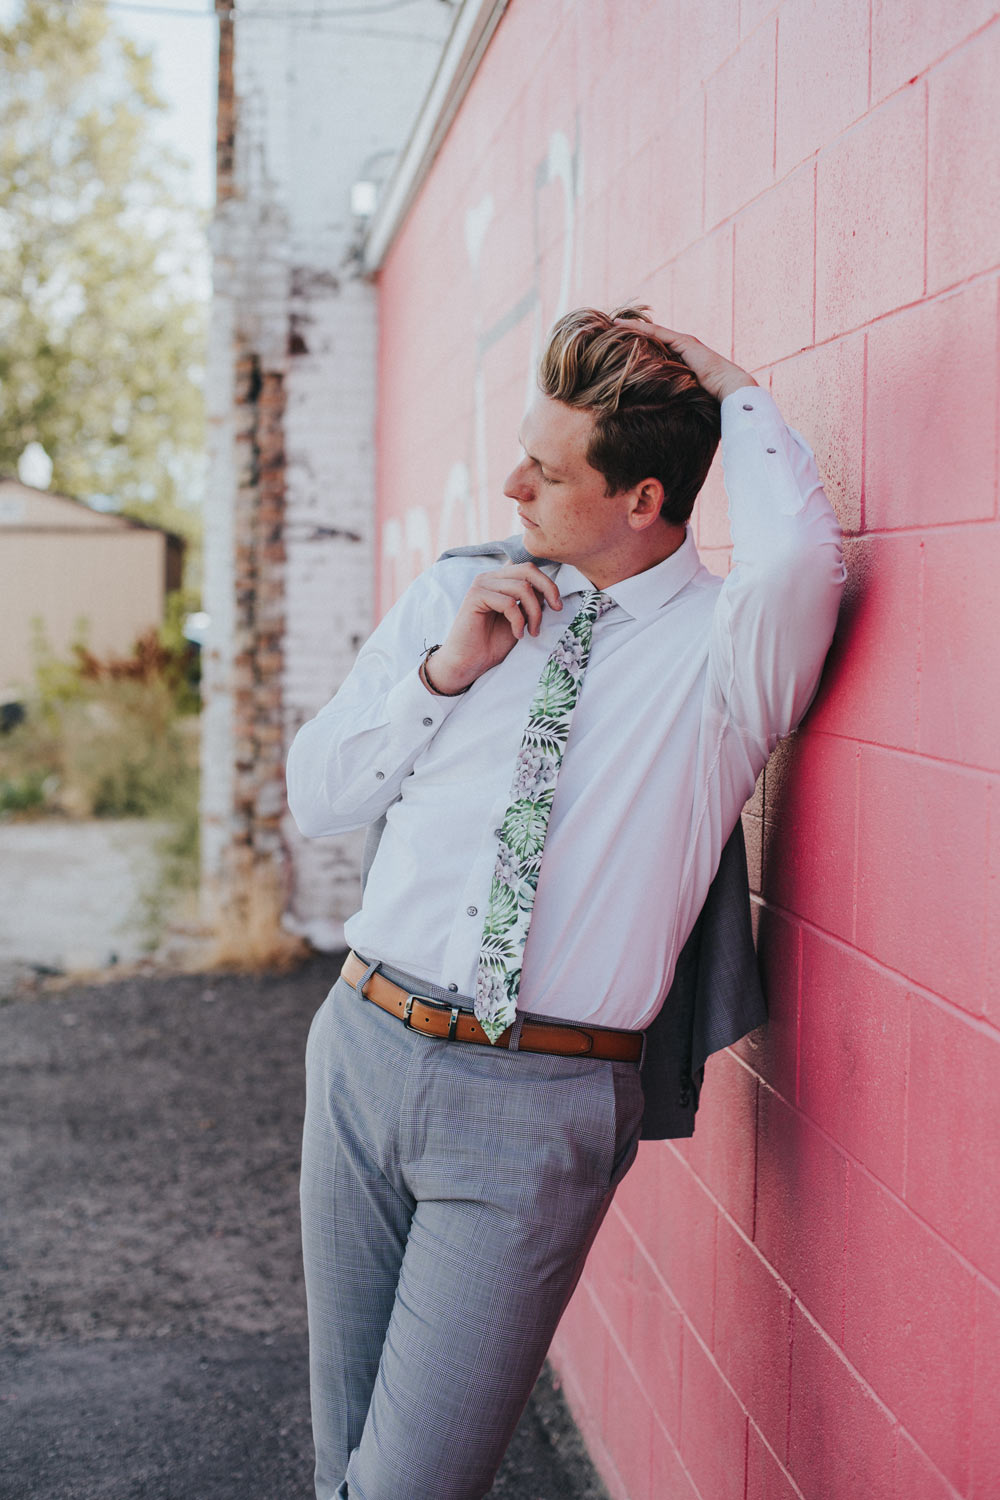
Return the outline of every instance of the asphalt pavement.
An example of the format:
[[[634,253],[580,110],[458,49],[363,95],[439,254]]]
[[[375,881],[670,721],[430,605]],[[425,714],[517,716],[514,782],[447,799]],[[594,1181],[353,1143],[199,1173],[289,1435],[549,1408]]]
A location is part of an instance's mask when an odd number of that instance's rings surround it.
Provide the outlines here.
[[[339,968],[324,955],[289,974],[123,976],[98,984],[54,988],[52,979],[0,989],[0,1500],[308,1500],[312,1497],[305,1312],[299,1240],[297,1192],[305,1032]],[[489,1500],[607,1500],[549,1369],[543,1372]]]

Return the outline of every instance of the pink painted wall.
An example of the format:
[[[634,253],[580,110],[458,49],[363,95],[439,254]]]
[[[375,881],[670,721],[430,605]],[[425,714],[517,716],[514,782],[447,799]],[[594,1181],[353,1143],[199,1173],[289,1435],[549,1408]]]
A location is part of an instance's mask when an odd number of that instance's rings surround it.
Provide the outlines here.
[[[846,534],[852,585],[821,697],[804,727],[774,758],[746,815],[761,953],[773,1015],[767,1033],[711,1060],[694,1141],[646,1145],[619,1194],[553,1349],[573,1409],[616,1500],[860,1500],[995,1500],[1000,1491],[1000,817],[997,460],[1000,24],[990,0],[699,0],[514,0],[381,276],[380,514],[383,606],[444,544],[514,530],[501,490],[541,333],[564,307],[642,295],[662,321],[696,332],[752,369],[814,445]],[[710,567],[726,570],[728,540],[722,487],[714,474],[698,505],[696,538]]]

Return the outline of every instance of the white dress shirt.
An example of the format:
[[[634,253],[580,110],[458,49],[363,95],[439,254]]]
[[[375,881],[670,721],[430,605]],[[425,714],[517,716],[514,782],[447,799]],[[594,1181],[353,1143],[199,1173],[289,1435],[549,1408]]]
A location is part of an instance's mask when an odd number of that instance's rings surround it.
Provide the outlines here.
[[[676,959],[702,907],[723,847],[777,739],[794,729],[812,699],[833,632],[845,576],[837,520],[823,492],[812,453],[761,387],[745,387],[722,402],[722,453],[734,547],[732,571],[721,581],[702,565],[689,530],[680,548],[663,562],[606,589],[616,603],[594,628],[592,651],[555,794],[522,973],[519,1008],[565,1019],[635,1029],[649,1025],[671,984]],[[389,814],[360,909],[345,926],[346,939],[362,954],[466,996],[474,993],[478,955],[500,828],[532,696],[545,661],[591,583],[570,565],[547,567],[566,603],[561,612],[544,609],[538,637],[525,635],[507,657],[458,697],[434,696],[420,682],[417,669],[425,647],[443,640],[483,560],[460,556],[440,561],[419,577],[379,624],[337,695],[296,734],[287,759],[287,802],[304,836],[341,834]]]

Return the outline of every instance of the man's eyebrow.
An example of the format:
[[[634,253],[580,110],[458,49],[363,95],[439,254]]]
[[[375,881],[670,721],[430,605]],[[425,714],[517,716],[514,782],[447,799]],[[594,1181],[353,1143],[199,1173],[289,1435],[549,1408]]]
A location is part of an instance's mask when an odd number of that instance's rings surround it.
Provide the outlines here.
[[[554,465],[530,453],[527,448],[523,440],[520,430],[517,431],[517,440],[522,449],[529,458],[535,463],[553,473],[564,477],[566,471],[559,469]]]

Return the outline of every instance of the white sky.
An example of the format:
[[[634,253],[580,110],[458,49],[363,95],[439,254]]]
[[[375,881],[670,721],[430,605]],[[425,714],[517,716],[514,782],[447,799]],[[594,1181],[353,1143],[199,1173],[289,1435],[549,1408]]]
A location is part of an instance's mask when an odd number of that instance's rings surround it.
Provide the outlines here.
[[[157,123],[158,131],[192,164],[191,188],[194,201],[201,207],[210,207],[214,200],[215,132],[215,102],[218,35],[211,0],[163,0],[163,7],[180,14],[157,13],[152,0],[130,0],[127,6],[118,0],[109,0],[108,9],[116,27],[153,51],[158,89],[169,108]]]

